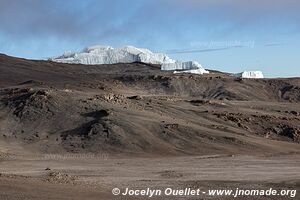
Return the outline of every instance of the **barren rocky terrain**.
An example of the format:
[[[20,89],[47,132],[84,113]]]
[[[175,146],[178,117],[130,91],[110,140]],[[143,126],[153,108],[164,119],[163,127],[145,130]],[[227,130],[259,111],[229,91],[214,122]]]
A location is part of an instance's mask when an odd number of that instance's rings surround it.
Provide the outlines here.
[[[254,79],[243,79],[234,77],[229,74],[215,71],[205,75],[175,74],[160,71],[160,66],[142,63],[99,65],[64,64],[47,61],[34,61],[0,55],[0,199],[131,199],[110,194],[113,188],[138,187],[194,187],[206,189],[246,187],[244,188],[288,188],[299,189],[300,115],[300,78]],[[244,197],[240,199],[281,199],[284,197]],[[209,197],[203,196],[196,199],[229,199],[225,197]]]

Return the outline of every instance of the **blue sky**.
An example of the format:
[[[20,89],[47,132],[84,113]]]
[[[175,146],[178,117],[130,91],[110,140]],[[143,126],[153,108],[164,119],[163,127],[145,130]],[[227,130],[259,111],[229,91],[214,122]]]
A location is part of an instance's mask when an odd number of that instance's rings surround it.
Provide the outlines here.
[[[21,57],[37,59],[43,59],[61,54],[66,50],[78,51],[87,46],[98,44],[109,45],[115,47],[120,47],[126,45],[132,45],[149,49],[155,52],[163,52],[176,59],[187,60],[197,60],[206,68],[230,72],[237,72],[245,70],[262,70],[267,77],[283,77],[300,76],[300,59],[299,55],[300,39],[300,2],[296,0],[165,0],[74,0],[70,1],[52,0],[0,0],[0,53]]]

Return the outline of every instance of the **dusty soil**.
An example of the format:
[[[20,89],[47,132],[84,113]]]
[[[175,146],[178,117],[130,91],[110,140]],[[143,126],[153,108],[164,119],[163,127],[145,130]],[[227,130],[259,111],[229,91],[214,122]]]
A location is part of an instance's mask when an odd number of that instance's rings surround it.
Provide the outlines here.
[[[129,199],[125,196],[114,196],[110,193],[113,188],[117,187],[124,191],[126,187],[138,189],[150,188],[157,189],[163,189],[168,187],[177,188],[199,188],[204,191],[211,189],[233,189],[237,188],[250,189],[265,189],[269,188],[280,189],[299,189],[300,184],[299,179],[300,162],[299,155],[255,156],[231,156],[225,155],[203,156],[166,157],[162,158],[117,158],[86,155],[75,156],[67,155],[40,155],[21,157],[17,156],[1,161],[0,192],[0,197],[10,199]],[[286,197],[271,197],[267,198],[241,197],[239,199],[289,199]],[[194,199],[190,197],[181,198],[161,196],[163,197],[153,197],[150,199]],[[196,199],[209,199],[214,197],[202,195]],[[145,197],[138,197],[132,199],[148,199]],[[215,197],[215,199],[227,199],[224,197]]]
[[[196,187],[206,189],[246,187],[244,188],[299,188],[300,116],[300,78],[280,79],[240,79],[221,72],[213,71],[207,75],[174,74],[160,71],[160,66],[141,63],[87,66],[28,60],[0,55],[0,199],[126,199],[111,195],[112,188],[117,187],[123,189],[127,187],[136,188],[152,187],[163,188],[169,186],[182,188],[187,187]],[[227,199],[224,197],[212,197],[202,196],[197,199]],[[282,197],[259,197],[258,199],[282,199]],[[254,199],[244,197],[240,199]]]

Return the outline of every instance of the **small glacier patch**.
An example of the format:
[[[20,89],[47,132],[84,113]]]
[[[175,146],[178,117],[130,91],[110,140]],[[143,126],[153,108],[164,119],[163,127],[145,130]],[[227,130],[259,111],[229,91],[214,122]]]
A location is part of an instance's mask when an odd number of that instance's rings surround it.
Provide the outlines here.
[[[245,71],[240,73],[234,74],[234,76],[244,78],[264,78],[264,76],[262,72],[260,71]]]

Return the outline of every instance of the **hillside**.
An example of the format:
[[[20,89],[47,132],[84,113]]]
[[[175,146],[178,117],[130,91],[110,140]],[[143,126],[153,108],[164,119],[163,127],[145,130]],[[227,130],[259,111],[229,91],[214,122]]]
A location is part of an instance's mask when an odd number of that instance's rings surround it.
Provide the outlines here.
[[[138,62],[123,64],[97,65],[66,64],[47,61],[34,61],[0,55],[0,141],[6,144],[16,142],[29,151],[48,152],[108,152],[114,154],[127,154],[170,155],[197,154],[201,155],[225,153],[230,154],[283,153],[300,152],[300,130],[300,78],[280,79],[246,79],[236,78],[226,73],[210,70],[210,74],[201,75],[183,74],[175,74],[161,71],[160,66]],[[4,145],[3,150],[12,148]]]

